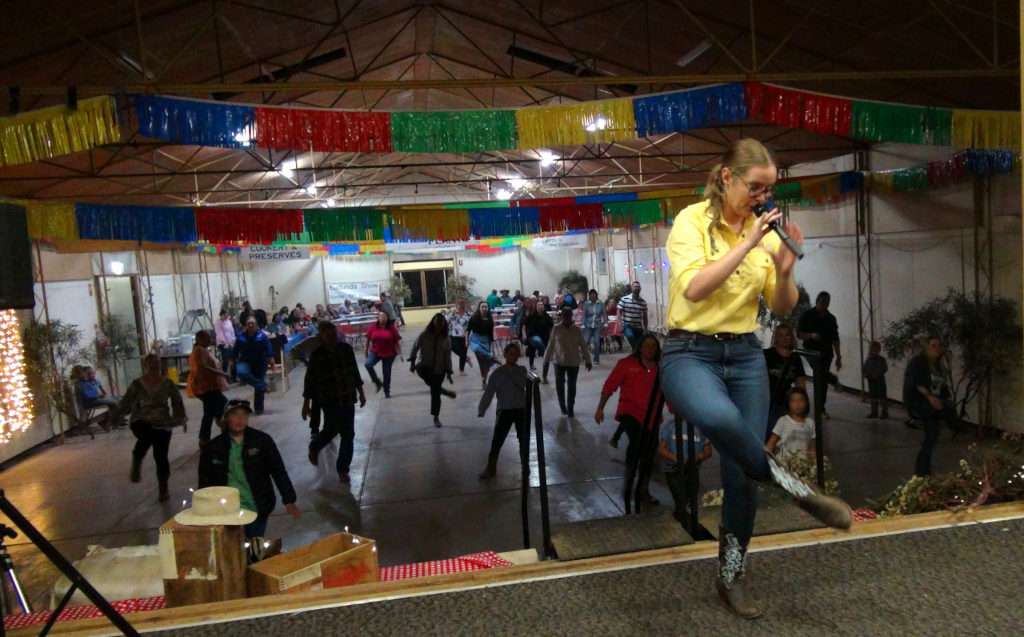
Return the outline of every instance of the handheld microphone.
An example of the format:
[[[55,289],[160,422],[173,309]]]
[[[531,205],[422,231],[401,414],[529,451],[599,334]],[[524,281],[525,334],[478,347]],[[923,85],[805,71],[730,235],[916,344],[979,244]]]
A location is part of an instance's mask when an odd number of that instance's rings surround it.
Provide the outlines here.
[[[804,254],[801,247],[790,237],[783,226],[776,221],[768,223],[768,227],[775,232],[788,249],[794,253],[798,260],[803,258]],[[764,203],[753,206],[753,212],[758,218],[766,214],[776,207],[773,199],[769,197]]]

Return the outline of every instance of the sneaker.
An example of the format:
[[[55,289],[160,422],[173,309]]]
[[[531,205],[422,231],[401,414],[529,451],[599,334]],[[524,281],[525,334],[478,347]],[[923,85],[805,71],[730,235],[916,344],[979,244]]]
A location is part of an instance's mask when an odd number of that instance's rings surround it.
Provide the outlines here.
[[[442,424],[439,418],[435,416],[433,420],[433,423],[436,428],[441,428]]]

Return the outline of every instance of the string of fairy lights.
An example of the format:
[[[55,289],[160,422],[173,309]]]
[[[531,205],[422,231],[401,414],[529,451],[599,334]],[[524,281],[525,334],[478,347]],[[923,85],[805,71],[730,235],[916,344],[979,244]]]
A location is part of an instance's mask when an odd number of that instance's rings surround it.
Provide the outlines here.
[[[19,322],[14,310],[0,310],[0,444],[7,444],[14,434],[24,431],[32,424],[32,397],[26,376],[25,364]]]

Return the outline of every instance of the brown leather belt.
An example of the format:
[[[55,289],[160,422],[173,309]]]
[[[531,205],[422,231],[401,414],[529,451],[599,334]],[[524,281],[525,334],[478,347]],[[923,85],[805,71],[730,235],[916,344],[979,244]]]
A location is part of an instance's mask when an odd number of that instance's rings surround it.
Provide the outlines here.
[[[668,332],[668,338],[695,338],[699,340],[712,340],[721,342],[726,341],[734,341],[743,338],[747,334],[731,333],[727,333],[703,334],[680,329],[673,329]]]

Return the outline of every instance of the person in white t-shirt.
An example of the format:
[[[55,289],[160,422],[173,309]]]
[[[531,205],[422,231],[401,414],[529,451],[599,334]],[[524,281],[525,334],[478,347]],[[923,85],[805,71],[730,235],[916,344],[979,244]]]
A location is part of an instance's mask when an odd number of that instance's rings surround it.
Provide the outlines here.
[[[810,406],[808,395],[805,390],[799,387],[795,387],[787,393],[788,413],[777,420],[767,444],[768,450],[780,458],[795,453],[814,454],[815,427],[813,419],[809,418]]]

